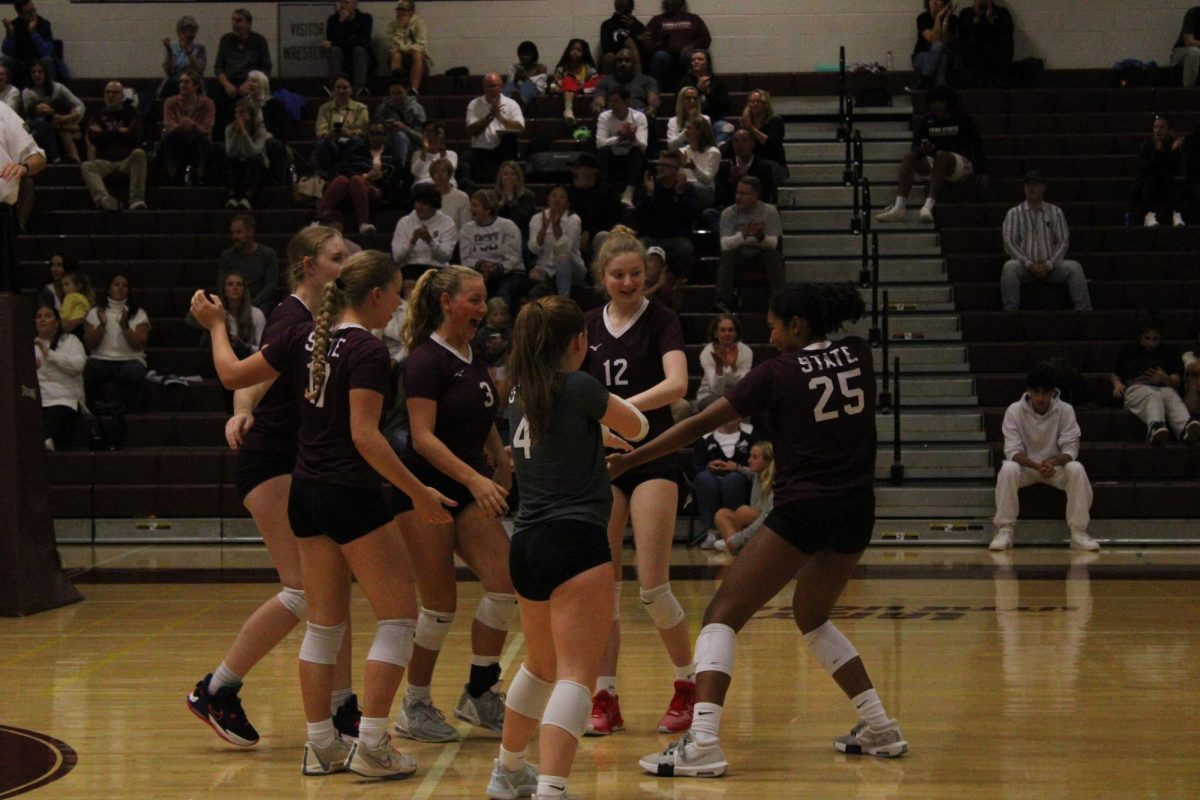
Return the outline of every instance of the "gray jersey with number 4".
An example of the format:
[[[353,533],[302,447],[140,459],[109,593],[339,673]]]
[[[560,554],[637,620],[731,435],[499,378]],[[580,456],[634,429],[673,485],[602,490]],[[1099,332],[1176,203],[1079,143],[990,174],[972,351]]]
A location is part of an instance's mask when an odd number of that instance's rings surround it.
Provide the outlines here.
[[[605,527],[611,512],[612,493],[601,439],[600,422],[606,411],[609,392],[592,375],[582,372],[563,373],[555,409],[554,418],[545,439],[534,446],[531,440],[529,426],[520,407],[520,386],[514,388],[507,412],[510,428],[513,432],[512,449],[520,500],[514,528],[518,531],[552,520],[576,520]]]

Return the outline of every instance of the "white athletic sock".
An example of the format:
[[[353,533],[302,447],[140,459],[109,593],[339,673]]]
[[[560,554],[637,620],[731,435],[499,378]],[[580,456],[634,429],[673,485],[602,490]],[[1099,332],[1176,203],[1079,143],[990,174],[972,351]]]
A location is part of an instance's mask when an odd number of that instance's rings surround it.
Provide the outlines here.
[[[352,694],[352,688],[345,688],[341,689],[336,689],[331,692],[331,713],[336,714],[338,710]]]
[[[907,197],[898,195],[895,200],[892,207],[894,208],[901,209],[905,208],[907,204]]]
[[[715,703],[699,702],[694,705],[691,731],[695,736],[697,744],[702,747],[710,747],[719,744],[719,727],[723,711],[723,707]]]
[[[695,668],[695,661],[685,666],[675,666],[674,668],[675,680],[686,680],[694,682],[696,669]]]
[[[528,748],[518,752],[509,751],[501,744],[499,750],[499,761],[501,766],[509,772],[515,772],[523,768],[527,762],[529,752]]]
[[[617,688],[617,680],[616,676],[599,676],[596,682],[596,692],[603,690],[608,692],[611,695],[615,695]]]
[[[426,702],[431,702],[431,686],[420,686],[409,684],[406,691],[405,698],[405,703],[412,704]]]
[[[209,694],[214,694],[221,688],[228,686],[241,686],[243,677],[230,670],[223,661],[213,673],[207,688]]]
[[[932,198],[927,198],[923,205],[923,209],[927,210],[931,210],[934,208],[936,201]]]
[[[381,717],[375,718],[362,716],[359,727],[359,742],[368,749],[378,748],[386,737],[386,732],[389,721],[388,717]]]
[[[545,775],[539,775],[537,789],[535,797],[536,800],[559,800],[566,796],[566,789],[567,779],[555,776]]]
[[[471,660],[471,666],[486,667],[499,663],[499,656],[473,654]]]
[[[320,722],[314,723],[306,723],[308,741],[317,746],[323,748],[330,746],[334,741],[337,735],[333,723],[332,718],[328,718]]]
[[[852,702],[861,720],[874,728],[880,728],[888,722],[888,718],[876,689],[872,688],[852,698]]]

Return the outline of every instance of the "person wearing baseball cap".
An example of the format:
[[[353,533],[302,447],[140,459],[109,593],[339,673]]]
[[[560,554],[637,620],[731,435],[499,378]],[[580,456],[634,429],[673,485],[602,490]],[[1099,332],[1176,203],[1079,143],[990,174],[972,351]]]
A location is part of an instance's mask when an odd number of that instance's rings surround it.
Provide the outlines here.
[[[1004,311],[1020,310],[1021,284],[1040,282],[1067,285],[1075,311],[1090,311],[1092,307],[1086,279],[1080,263],[1065,258],[1069,244],[1069,233],[1064,214],[1059,207],[1045,202],[1046,180],[1040,172],[1030,171],[1024,177],[1025,202],[1008,211],[1002,229],[1004,245],[1009,258],[1003,266],[1000,283]]]

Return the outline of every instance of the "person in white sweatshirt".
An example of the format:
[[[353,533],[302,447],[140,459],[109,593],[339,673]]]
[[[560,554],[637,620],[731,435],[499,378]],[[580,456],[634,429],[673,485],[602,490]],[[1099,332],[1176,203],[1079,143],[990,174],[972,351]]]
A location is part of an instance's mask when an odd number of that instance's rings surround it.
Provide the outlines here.
[[[458,241],[458,229],[453,219],[441,211],[442,196],[432,184],[420,184],[412,189],[414,210],[399,220],[393,234],[391,249],[393,259],[402,265],[402,273],[405,279],[417,279],[426,269],[444,267],[448,265]]]
[[[1045,483],[1065,492],[1067,497],[1066,515],[1073,548],[1093,551],[1101,549],[1099,543],[1087,534],[1093,494],[1084,466],[1077,461],[1081,434],[1072,405],[1059,399],[1052,368],[1040,363],[1028,375],[1026,394],[1007,409],[1003,423],[1005,461],[999,472],[995,491],[996,513],[993,521],[997,531],[990,545],[992,551],[1004,551],[1013,544],[1013,528],[1019,513],[1018,489],[1037,483]]]
[[[510,309],[516,308],[516,299],[524,291],[527,279],[522,250],[523,244],[521,231],[513,221],[496,215],[499,203],[498,193],[489,189],[480,189],[470,196],[471,221],[463,225],[459,233],[459,255],[461,264],[476,270],[484,276],[488,295],[503,298]]]
[[[52,306],[44,304],[37,309],[35,323],[34,353],[43,412],[43,426],[46,450],[53,450],[84,409],[84,386],[82,376],[87,357],[82,344],[77,337],[63,332],[58,311]]]

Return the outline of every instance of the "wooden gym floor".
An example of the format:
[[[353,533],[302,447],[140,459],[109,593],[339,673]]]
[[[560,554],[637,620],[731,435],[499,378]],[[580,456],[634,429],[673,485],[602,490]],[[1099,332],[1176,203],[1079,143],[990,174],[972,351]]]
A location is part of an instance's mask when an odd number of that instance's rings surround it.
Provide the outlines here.
[[[669,662],[630,582],[625,585],[621,698],[628,731],[582,744],[570,790],[582,798],[676,798],[681,799],[876,798],[1193,798],[1200,794],[1200,707],[1195,686],[1200,685],[1200,549],[1107,550],[1095,556],[1054,549],[1020,549],[996,559],[984,549],[878,548],[871,548],[835,616],[864,658],[889,712],[900,720],[912,750],[905,758],[887,761],[838,755],[829,742],[854,724],[854,714],[829,677],[811,660],[787,614],[788,594],[782,594],[739,636],[736,672],[725,717],[723,742],[731,771],[720,780],[664,780],[641,773],[636,759],[670,741],[653,730],[670,696]],[[213,669],[244,618],[276,588],[265,580],[266,558],[259,547],[62,547],[87,601],[25,619],[0,619],[0,799],[28,790],[36,798],[482,798],[498,738],[472,730],[460,744],[401,744],[417,755],[420,771],[409,781],[377,785],[347,774],[305,779],[299,769],[304,736],[295,662],[301,627],[249,675],[241,696],[263,740],[253,749],[237,750],[221,742],[186,710],[183,698],[196,680]],[[448,712],[457,700],[469,660],[468,625],[480,593],[477,582],[462,582],[460,612],[434,681],[434,700]],[[675,590],[696,627],[727,558],[678,548],[673,569]],[[374,630],[365,600],[355,595],[354,647],[360,665]],[[522,639],[515,633],[503,655],[506,679],[520,661]]]

